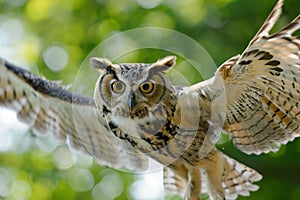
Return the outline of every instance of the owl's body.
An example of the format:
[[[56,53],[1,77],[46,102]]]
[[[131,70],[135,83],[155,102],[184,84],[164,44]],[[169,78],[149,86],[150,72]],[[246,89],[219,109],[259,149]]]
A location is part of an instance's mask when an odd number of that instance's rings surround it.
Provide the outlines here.
[[[215,99],[223,97],[224,93],[219,91],[211,93],[207,85],[201,83],[197,85],[197,91],[192,91],[193,88],[172,86],[164,72],[168,70],[175,65],[175,57],[170,56],[151,64],[113,64],[104,59],[93,58],[91,62],[94,67],[100,71],[101,75],[96,84],[95,93],[96,106],[101,112],[113,134],[126,143],[165,166],[165,188],[170,192],[181,194],[184,191],[186,199],[199,199],[202,186],[202,179],[207,179],[207,184],[212,184],[208,191],[213,199],[236,198],[238,194],[246,195],[252,190],[257,190],[257,186],[253,185],[252,182],[260,180],[261,176],[255,171],[226,156],[217,150],[214,145],[207,137],[209,131],[216,131],[210,134],[218,135],[218,129],[214,128],[219,124],[213,124],[214,118],[221,118],[222,110],[212,110]],[[221,83],[220,77],[215,77],[210,80],[215,87]],[[166,170],[175,172],[178,176],[175,183]],[[239,175],[243,170],[245,175]],[[234,187],[239,182],[239,188]],[[226,191],[221,188],[226,185]],[[214,111],[218,116],[212,115]]]
[[[72,147],[83,150],[94,156],[99,163],[118,168],[124,166],[130,169],[146,169],[148,156],[164,165],[164,185],[167,192],[183,195],[184,199],[199,199],[204,185],[212,199],[235,199],[239,195],[248,196],[249,192],[259,189],[254,183],[262,178],[260,174],[220,152],[214,145],[222,129],[228,132],[237,148],[248,154],[252,153],[259,154],[278,150],[281,145],[291,141],[300,135],[300,37],[291,35],[300,28],[300,16],[279,32],[269,35],[270,31],[280,14],[283,1],[280,0],[243,54],[234,57],[225,62],[211,79],[189,87],[174,87],[164,73],[175,65],[175,57],[169,56],[151,64],[136,63],[122,64],[113,64],[106,59],[92,58],[91,63],[101,74],[96,84],[94,97],[84,96],[69,92],[58,84],[35,76],[5,61],[1,61],[0,72],[0,104],[17,111],[19,119],[31,125],[36,133],[51,132],[63,141],[67,140]]]

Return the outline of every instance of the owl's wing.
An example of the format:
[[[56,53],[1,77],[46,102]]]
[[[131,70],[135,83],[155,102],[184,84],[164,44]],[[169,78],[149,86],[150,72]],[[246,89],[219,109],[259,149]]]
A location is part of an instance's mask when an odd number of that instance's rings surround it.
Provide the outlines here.
[[[229,132],[235,145],[241,150],[249,154],[254,153],[254,154],[267,153],[271,151],[277,151],[281,145],[293,140],[300,135],[300,36],[291,35],[300,28],[300,15],[297,16],[290,24],[280,31],[270,35],[269,32],[281,14],[282,0],[279,0],[273,10],[261,28],[242,55],[234,57],[223,64],[218,70],[214,78],[220,77],[224,85],[226,100],[226,116],[224,129]]]
[[[51,81],[35,76],[31,73],[4,60],[0,59],[0,106],[15,110],[20,121],[30,125],[35,133],[42,134],[50,133],[54,135],[56,139],[62,142],[67,142],[72,148],[84,151],[90,154],[101,164],[116,168],[125,167],[132,170],[139,169],[146,169],[148,159],[140,153],[133,149],[120,143],[118,139],[111,134],[105,122],[96,109],[93,98],[89,96],[80,95],[69,91],[57,82]]]

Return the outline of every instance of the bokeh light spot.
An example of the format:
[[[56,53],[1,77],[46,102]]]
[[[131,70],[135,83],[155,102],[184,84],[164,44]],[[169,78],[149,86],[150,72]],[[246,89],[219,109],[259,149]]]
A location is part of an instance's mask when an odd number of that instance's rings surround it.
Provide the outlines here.
[[[7,197],[9,195],[9,191],[11,176],[8,170],[4,168],[0,167],[0,193],[2,197]]]
[[[72,167],[74,163],[72,157],[71,153],[68,147],[64,146],[59,148],[54,152],[54,160],[55,164],[58,168],[63,170]]]
[[[44,179],[38,179],[32,186],[32,194],[30,199],[33,200],[49,199],[51,198],[51,194],[53,190],[54,187],[52,182],[50,180],[46,179],[42,178]]]
[[[175,10],[181,22],[179,22],[185,26],[190,26],[190,27],[194,26],[200,22],[206,14],[206,4],[203,2],[205,1],[197,0],[187,0],[183,1],[167,1],[166,3]]]
[[[94,186],[95,182],[93,175],[89,170],[85,169],[78,169],[75,174],[74,179],[74,189],[79,192],[83,192],[91,190]]]
[[[15,150],[21,148],[18,144],[18,141],[20,141],[28,131],[28,126],[25,125],[17,120],[16,113],[10,110],[0,107],[0,125],[1,129],[0,134],[0,152],[3,152],[8,151],[13,149]],[[0,94],[4,91],[0,89]],[[25,143],[22,143],[23,148],[24,147]]]
[[[21,39],[24,35],[24,29],[23,25],[21,21],[17,19],[9,19],[3,22],[5,23],[1,24],[0,25],[0,31],[4,30],[3,31],[1,35],[0,45],[6,44],[10,44],[15,42]]]
[[[14,7],[19,7],[25,4],[27,0],[6,0],[6,3],[11,6]]]
[[[30,37],[30,36],[26,38],[23,38],[22,42],[19,46],[21,56],[27,60],[33,63],[35,63],[38,59],[40,52],[40,45],[38,39],[34,37]]]
[[[11,189],[12,190],[11,193],[13,198],[11,199],[25,200],[29,199],[31,195],[31,188],[28,182],[24,180],[18,180],[14,182]]]
[[[33,21],[39,21],[43,20],[47,18],[49,14],[49,12],[48,12],[51,6],[52,2],[53,1],[49,1],[33,0],[29,0],[27,4],[26,5],[26,13],[29,18]]]
[[[131,195],[127,198],[132,199],[136,199],[153,200],[151,199],[159,200],[163,200],[164,198],[164,192],[162,180],[162,170],[159,171],[150,173],[143,174],[140,176],[138,176],[139,179],[130,185],[129,189],[129,193],[126,195]],[[145,185],[147,185],[147,188],[145,188]]]
[[[158,11],[154,11],[150,13],[144,18],[143,26],[161,27],[166,28],[173,29],[175,25],[174,25],[175,23],[173,19],[168,15],[163,12]]]
[[[137,3],[142,7],[146,9],[150,9],[154,8],[160,4],[161,2],[161,0],[137,0]]]
[[[124,188],[124,186],[121,177],[116,173],[112,173],[105,176],[104,177],[100,183],[99,187],[100,187],[102,193],[109,197],[110,197],[113,199],[117,197],[123,192]]]
[[[63,69],[66,66],[68,62],[68,54],[65,49],[59,46],[51,46],[45,51],[43,55],[44,59],[45,62],[50,69],[54,71],[59,71]]]

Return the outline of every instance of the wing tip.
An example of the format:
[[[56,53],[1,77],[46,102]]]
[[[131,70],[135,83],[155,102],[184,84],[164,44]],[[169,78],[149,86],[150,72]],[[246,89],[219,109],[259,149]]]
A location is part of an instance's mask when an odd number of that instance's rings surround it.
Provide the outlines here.
[[[250,41],[249,46],[256,42],[258,39],[264,37],[269,36],[269,33],[270,31],[276,23],[282,12],[282,8],[284,3],[284,0],[278,0],[277,2],[270,13],[257,33],[254,38]]]

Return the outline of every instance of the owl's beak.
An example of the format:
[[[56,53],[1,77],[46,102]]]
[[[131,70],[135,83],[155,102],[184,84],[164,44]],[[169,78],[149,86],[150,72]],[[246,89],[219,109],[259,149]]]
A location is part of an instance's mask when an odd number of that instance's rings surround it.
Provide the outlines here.
[[[131,112],[132,111],[133,111],[134,108],[136,104],[136,98],[134,93],[132,93],[129,95],[128,104]]]

